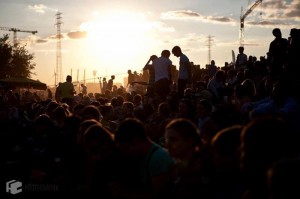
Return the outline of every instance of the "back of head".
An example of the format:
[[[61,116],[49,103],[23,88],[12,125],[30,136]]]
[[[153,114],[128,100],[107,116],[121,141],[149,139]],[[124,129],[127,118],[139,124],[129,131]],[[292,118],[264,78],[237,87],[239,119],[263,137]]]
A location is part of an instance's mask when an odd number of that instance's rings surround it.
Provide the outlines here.
[[[273,29],[272,33],[275,37],[279,37],[280,36],[281,38],[281,30],[278,28],[274,28],[276,29]]]
[[[223,129],[216,134],[213,138],[211,144],[214,150],[215,150],[220,154],[223,156],[232,157],[236,156],[237,155],[237,151],[240,145],[240,136],[242,128],[243,127],[239,125],[236,125]]]
[[[94,140],[98,140],[98,145],[105,144],[103,143],[113,144],[113,137],[111,133],[100,124],[94,124],[89,127],[88,127],[84,133],[84,141],[86,145],[87,145]]]
[[[115,134],[115,141],[118,143],[131,143],[135,140],[138,139],[143,141],[147,141],[148,139],[147,135],[146,134],[144,126],[142,122],[136,119],[129,118],[122,121]]]
[[[300,198],[299,187],[299,183],[294,183],[299,181],[300,175],[300,158],[295,158],[297,159],[286,159],[278,162],[274,164],[268,173],[268,183],[270,194],[270,198],[275,199],[297,198]]]
[[[161,54],[161,56],[169,58],[170,56],[170,51],[168,50],[163,50]]]
[[[261,117],[263,118],[258,118],[252,121],[243,128],[241,136],[243,158],[242,159],[241,166],[253,175],[254,174],[262,172],[265,172],[267,168],[280,159],[292,157],[296,156],[299,152],[299,148],[297,143],[298,137],[296,133],[292,131],[287,122],[279,118],[273,117]]]
[[[242,46],[239,47],[239,52],[244,52],[244,47]]]
[[[181,54],[182,52],[180,47],[179,46],[175,46],[174,48],[173,46],[172,53],[176,55],[178,54]]]
[[[82,109],[81,116],[83,120],[92,119],[96,119],[94,120],[98,121],[100,120],[102,116],[98,108],[92,105],[88,105],[90,106],[86,106],[83,110]]]
[[[68,75],[66,78],[67,83],[68,82],[72,82],[72,76]]]
[[[187,119],[180,118],[172,120],[168,125],[167,123],[166,129],[173,129],[177,131],[180,135],[180,137],[184,140],[193,139],[195,146],[197,146],[201,145],[201,141],[199,133],[197,128],[194,123]]]

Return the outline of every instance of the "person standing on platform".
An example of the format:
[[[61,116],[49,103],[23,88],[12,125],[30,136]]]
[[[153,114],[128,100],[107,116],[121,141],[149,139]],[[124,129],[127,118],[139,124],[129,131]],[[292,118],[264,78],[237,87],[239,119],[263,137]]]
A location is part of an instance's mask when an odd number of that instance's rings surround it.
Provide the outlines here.
[[[175,55],[173,56],[179,57],[179,66],[178,85],[178,94],[180,100],[183,97],[185,88],[187,87],[187,84],[191,82],[191,64],[188,57],[184,54],[182,52],[180,47],[179,46],[175,46],[174,48],[173,46],[172,53]]]
[[[153,63],[154,60],[158,58],[157,57],[156,55],[152,55],[147,62],[144,67],[143,70],[148,70],[149,72],[149,77],[147,89],[147,94],[152,97],[154,93],[155,74],[155,71]],[[152,64],[148,64],[151,62],[152,62]]]
[[[171,54],[169,50],[163,50],[160,57],[154,60],[153,63],[155,72],[155,76],[154,91],[161,99],[161,103],[165,101],[167,96],[170,91],[170,86],[172,78],[171,69],[172,63],[170,59],[169,60],[170,54]]]
[[[76,94],[76,92],[72,83],[72,76],[68,75],[66,78],[66,82],[60,84],[59,87],[60,92],[61,96],[61,102],[64,103],[68,104],[71,107],[73,107],[74,99],[74,94]]]
[[[82,89],[82,93],[83,95],[87,95],[87,86],[86,86],[83,84],[81,84]]]
[[[240,46],[239,49],[239,54],[237,56],[235,67],[236,71],[239,71],[241,69],[245,69],[247,65],[247,56],[248,55],[244,54],[244,47]]]

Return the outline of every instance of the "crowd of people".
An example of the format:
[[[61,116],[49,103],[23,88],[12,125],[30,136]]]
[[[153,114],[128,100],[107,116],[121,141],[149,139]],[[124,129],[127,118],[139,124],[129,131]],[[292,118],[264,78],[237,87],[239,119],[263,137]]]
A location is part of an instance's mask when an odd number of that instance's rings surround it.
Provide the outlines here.
[[[276,28],[272,31],[275,38],[271,43],[267,56],[255,57],[246,55],[246,49],[240,46],[236,64],[217,67],[214,60],[205,69],[193,64],[177,45],[170,50],[162,50],[160,57],[152,54],[142,70],[147,71],[149,79],[146,93],[135,91],[127,92],[122,88],[112,90],[114,75],[105,86],[105,92],[90,94],[84,89],[76,95],[71,76],[67,76],[66,81],[58,86],[54,97],[44,100],[33,98],[25,102],[9,91],[2,94],[0,105],[0,168],[1,184],[13,179],[29,184],[58,186],[56,190],[44,190],[37,194],[85,194],[85,197],[120,198],[168,198],[247,199],[262,198],[269,199],[300,198],[298,190],[300,144],[300,106],[299,101],[300,71],[300,29],[292,29],[289,40],[281,37],[280,29]],[[177,75],[170,59],[171,53],[179,59]],[[38,193],[26,189],[22,194],[34,195]],[[130,83],[134,82],[132,72],[128,71]]]

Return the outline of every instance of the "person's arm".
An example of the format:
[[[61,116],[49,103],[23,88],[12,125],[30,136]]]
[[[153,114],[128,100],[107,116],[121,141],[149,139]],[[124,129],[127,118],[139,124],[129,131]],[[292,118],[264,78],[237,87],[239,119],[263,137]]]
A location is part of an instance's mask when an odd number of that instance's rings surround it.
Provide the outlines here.
[[[153,56],[150,56],[149,60],[148,60],[143,69],[144,70],[150,69],[149,68],[149,63],[158,57],[154,56],[156,55],[151,55]]]
[[[144,70],[150,69],[149,68],[149,64],[151,61],[151,59],[149,59],[145,65],[143,69]]]

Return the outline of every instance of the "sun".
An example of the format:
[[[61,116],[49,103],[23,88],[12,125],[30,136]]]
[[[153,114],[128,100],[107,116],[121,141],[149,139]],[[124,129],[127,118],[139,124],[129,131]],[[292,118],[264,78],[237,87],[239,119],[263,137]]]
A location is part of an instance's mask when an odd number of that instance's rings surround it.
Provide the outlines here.
[[[81,28],[86,30],[88,33],[87,42],[90,49],[94,53],[99,53],[109,57],[113,57],[124,58],[141,50],[146,39],[147,23],[145,23],[145,18],[141,15],[126,13],[111,13],[104,16],[99,17],[94,21],[83,24]]]

